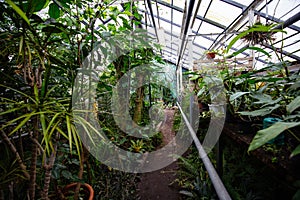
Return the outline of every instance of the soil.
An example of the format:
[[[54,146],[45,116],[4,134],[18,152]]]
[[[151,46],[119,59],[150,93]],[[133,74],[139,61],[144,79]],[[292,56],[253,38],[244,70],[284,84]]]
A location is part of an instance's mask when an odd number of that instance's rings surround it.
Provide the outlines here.
[[[178,166],[177,162],[173,162],[173,163],[166,167],[162,169],[152,172],[142,174],[140,183],[138,185],[138,195],[140,199],[147,200],[161,199],[162,200],[179,200],[180,198],[179,189],[176,185],[175,181],[176,177],[176,170],[178,170]],[[163,136],[163,141],[161,147],[167,144],[175,137],[175,133],[172,128],[174,119],[175,110],[167,109],[165,111],[165,118],[160,128],[160,130]]]

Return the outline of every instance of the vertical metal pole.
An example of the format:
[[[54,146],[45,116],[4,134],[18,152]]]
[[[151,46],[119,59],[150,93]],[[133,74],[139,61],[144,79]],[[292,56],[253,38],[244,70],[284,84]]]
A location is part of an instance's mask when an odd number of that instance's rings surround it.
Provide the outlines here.
[[[193,109],[194,97],[192,94],[190,97],[190,104],[189,108],[190,106],[190,111],[189,116],[190,114],[189,118],[190,124],[193,125],[194,124],[193,121]]]
[[[151,90],[151,85],[150,82],[148,86],[149,88],[149,98],[150,105],[151,107],[152,103],[151,97],[152,99]]]
[[[222,177],[223,173],[223,150],[222,145],[220,139],[222,138],[220,137],[216,144],[216,155],[217,153],[216,158],[217,156],[216,161],[217,159],[216,163],[217,161],[216,165],[217,163],[217,171],[220,177]]]
[[[179,72],[179,76],[180,80],[179,85],[180,91],[180,95],[183,91],[183,80],[182,71],[182,67],[178,68],[180,69]]]
[[[249,26],[253,26],[254,22],[254,10],[252,9],[251,8],[248,12],[249,22]],[[250,50],[250,54],[253,59],[252,65],[252,69],[254,69],[255,65],[255,52],[254,50]],[[253,46],[253,45],[251,42],[249,45]]]
[[[179,76],[179,69],[177,69],[176,72],[176,79],[177,93],[177,98],[180,98],[180,94],[179,81],[180,83]],[[177,100],[180,102],[180,99]]]

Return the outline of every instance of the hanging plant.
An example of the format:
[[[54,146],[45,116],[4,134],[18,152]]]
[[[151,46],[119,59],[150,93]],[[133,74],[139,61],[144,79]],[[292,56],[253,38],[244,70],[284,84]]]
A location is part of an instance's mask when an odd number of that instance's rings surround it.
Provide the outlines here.
[[[268,24],[264,25],[259,21],[250,26],[248,26],[248,29],[243,32],[246,33],[241,39],[246,42],[253,45],[257,44],[261,44],[262,45],[265,43],[270,43],[270,41],[275,41],[276,37],[273,34],[279,31],[275,29],[273,29],[275,25],[273,24]]]

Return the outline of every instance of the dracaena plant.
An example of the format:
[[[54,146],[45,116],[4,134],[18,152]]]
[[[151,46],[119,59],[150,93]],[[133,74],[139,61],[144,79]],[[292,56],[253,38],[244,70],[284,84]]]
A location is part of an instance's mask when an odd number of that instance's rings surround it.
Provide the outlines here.
[[[5,44],[1,46],[1,76],[5,77],[1,81],[1,98],[0,96],[2,122],[0,130],[2,139],[13,153],[19,166],[23,173],[24,178],[28,180],[28,194],[31,199],[36,199],[36,189],[41,192],[42,199],[47,199],[50,183],[51,169],[55,161],[57,145],[56,144],[57,140],[64,137],[71,147],[76,148],[79,152],[81,148],[80,139],[74,125],[75,121],[71,114],[70,93],[65,90],[72,86],[72,72],[74,73],[73,56],[69,56],[69,61],[62,58],[71,50],[68,46],[69,38],[65,35],[70,34],[62,24],[50,20],[45,21],[35,13],[43,8],[46,2],[31,1],[30,3],[26,2],[14,2],[9,0],[0,5],[2,21],[1,22],[1,28],[2,34],[0,40]],[[23,157],[21,151],[10,138],[16,135],[22,135],[28,132],[30,139],[30,163],[26,162]],[[38,167],[38,159],[43,160],[42,165],[44,173],[43,186],[37,185]],[[64,74],[71,74],[68,78],[61,77]],[[55,82],[60,84],[60,87],[52,86]],[[3,19],[3,14],[6,15]]]
[[[89,1],[41,1],[37,0],[27,1],[17,1],[7,0],[0,3],[1,33],[0,40],[2,44],[0,48],[1,54],[0,58],[2,83],[1,88],[5,92],[1,93],[1,115],[4,120],[1,126],[1,134],[3,141],[7,142],[12,151],[15,155],[18,163],[24,174],[25,179],[29,179],[28,192],[30,199],[36,199],[35,191],[41,191],[41,199],[47,199],[52,166],[55,161],[57,149],[57,140],[65,141],[69,144],[70,150],[75,149],[80,157],[80,169],[78,175],[80,180],[82,177],[85,153],[81,147],[81,142],[75,124],[79,124],[87,133],[94,132],[98,133],[83,115],[93,112],[90,110],[72,110],[71,98],[75,78],[77,74],[77,69],[82,67],[83,60],[96,45],[99,38],[109,39],[109,36],[122,32],[133,30],[133,26],[140,26],[140,16],[135,5],[130,3],[124,3],[122,12],[117,6],[109,6],[110,1],[103,1],[96,5]],[[31,161],[27,164],[13,142],[9,138],[23,132],[28,132],[31,139]],[[44,174],[42,178],[44,183],[42,189],[37,183],[38,158],[44,162]],[[104,23],[96,31],[95,26],[96,20],[100,20]],[[38,12],[48,6],[48,14],[42,15]],[[113,20],[116,24],[109,23],[105,24],[103,20]],[[114,66],[117,74],[124,71]],[[84,114],[73,116],[72,112],[80,112]],[[101,48],[104,54],[110,53],[107,49]],[[38,152],[42,152],[41,157]]]
[[[79,153],[81,150],[81,144],[79,136],[75,126],[75,120],[72,116],[71,110],[69,108],[70,98],[52,98],[47,95],[53,90],[49,90],[42,103],[36,86],[34,86],[34,96],[31,96],[21,91],[5,86],[0,86],[6,90],[14,91],[15,95],[19,95],[18,99],[9,98],[5,97],[1,97],[1,101],[2,111],[0,115],[8,120],[4,123],[3,123],[0,129],[2,138],[3,138],[17,158],[17,162],[24,173],[24,177],[32,181],[32,176],[36,176],[37,170],[36,162],[39,156],[37,152],[41,152],[43,163],[44,173],[45,171],[44,185],[41,191],[41,197],[46,198],[49,188],[51,173],[51,169],[55,161],[57,149],[57,141],[64,139],[70,144],[70,149],[75,148]],[[28,131],[32,145],[30,171],[28,174],[26,164],[19,154],[15,145],[8,138],[20,133],[23,133]],[[32,185],[29,189],[34,189]],[[35,181],[31,183],[35,185]]]

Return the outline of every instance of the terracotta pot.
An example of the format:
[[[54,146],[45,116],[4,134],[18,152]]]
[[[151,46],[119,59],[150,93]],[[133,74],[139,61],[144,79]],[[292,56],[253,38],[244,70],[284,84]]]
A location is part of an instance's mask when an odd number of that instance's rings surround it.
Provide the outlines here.
[[[86,183],[81,183],[81,188],[84,190],[80,190],[80,194],[84,194],[85,196],[84,200],[93,200],[94,196],[94,191],[91,185],[90,185]],[[64,187],[62,193],[63,191],[64,196],[69,196],[74,194],[70,192],[72,191],[74,192],[76,188],[77,184],[78,183],[72,183],[68,185],[67,185]]]
[[[216,54],[217,53],[211,52],[210,52],[206,54],[206,57],[209,59],[214,59]]]

